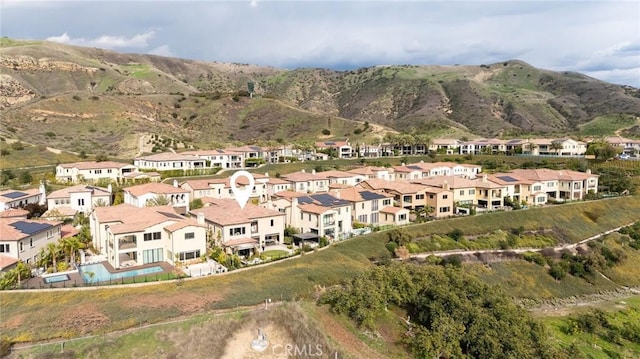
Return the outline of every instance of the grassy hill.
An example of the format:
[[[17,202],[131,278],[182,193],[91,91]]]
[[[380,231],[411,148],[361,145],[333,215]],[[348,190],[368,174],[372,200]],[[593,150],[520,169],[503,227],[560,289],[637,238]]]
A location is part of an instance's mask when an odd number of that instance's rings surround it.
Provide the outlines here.
[[[206,147],[235,143],[258,143],[262,141],[312,141],[319,138],[350,138],[355,141],[380,138],[390,130],[425,133],[433,136],[511,136],[533,134],[563,135],[567,134],[600,135],[620,133],[634,137],[640,128],[640,90],[609,84],[577,73],[540,70],[518,60],[475,66],[378,66],[349,71],[336,71],[325,69],[303,69],[287,70],[249,65],[197,61],[148,55],[126,54],[94,48],[77,47],[41,41],[21,41],[3,38],[0,42],[0,108],[3,112],[0,136],[17,139],[37,145],[52,143],[60,149],[132,156],[145,150],[144,143],[152,136],[166,136],[183,146]],[[249,81],[255,85],[255,96],[251,99],[247,91]],[[363,128],[364,121],[382,126]]]

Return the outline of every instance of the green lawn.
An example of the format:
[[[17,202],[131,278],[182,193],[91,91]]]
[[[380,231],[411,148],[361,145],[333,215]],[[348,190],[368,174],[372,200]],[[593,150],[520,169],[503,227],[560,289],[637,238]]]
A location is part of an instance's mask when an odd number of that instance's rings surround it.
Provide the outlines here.
[[[263,255],[272,259],[276,259],[281,257],[285,257],[289,255],[289,252],[282,250],[268,250],[264,252],[263,251]]]
[[[616,115],[609,115],[597,117],[589,122],[578,126],[582,135],[591,136],[605,136],[614,135],[616,130],[627,128],[639,124],[634,115],[614,114]]]

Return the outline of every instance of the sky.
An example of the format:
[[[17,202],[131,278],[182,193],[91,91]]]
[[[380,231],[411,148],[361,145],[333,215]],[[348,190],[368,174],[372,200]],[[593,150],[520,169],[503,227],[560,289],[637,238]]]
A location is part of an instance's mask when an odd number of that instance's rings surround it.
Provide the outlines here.
[[[314,1],[307,0],[285,1],[254,0],[214,1],[56,1],[0,0],[0,35],[18,39],[36,39],[136,53],[144,53],[208,61],[244,63],[291,69],[302,67],[317,67],[345,70],[368,66],[397,64],[430,65],[480,65],[518,59],[540,68],[561,71],[577,71],[601,80],[640,88],[640,1],[607,0],[559,1],[542,0],[534,1],[436,1],[402,0]]]

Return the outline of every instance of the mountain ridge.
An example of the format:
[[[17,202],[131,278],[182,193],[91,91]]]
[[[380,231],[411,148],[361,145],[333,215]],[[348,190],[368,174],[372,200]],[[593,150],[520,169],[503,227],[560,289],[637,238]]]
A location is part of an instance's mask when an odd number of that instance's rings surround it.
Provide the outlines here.
[[[245,64],[207,62],[150,55],[126,54],[108,50],[65,45],[43,41],[21,41],[3,38],[0,42],[0,107],[4,113],[0,129],[1,136],[56,145],[66,150],[132,154],[141,136],[170,138],[175,145],[191,147],[213,147],[233,143],[257,143],[271,141],[312,141],[319,138],[350,138],[355,141],[381,140],[385,131],[427,134],[433,137],[515,136],[580,134],[580,127],[593,120],[606,121],[607,116],[624,116],[627,127],[632,130],[640,129],[640,90],[627,86],[614,85],[574,72],[560,72],[538,69],[518,59],[476,66],[410,65],[375,66],[346,71],[315,68],[283,69]],[[253,83],[254,93],[248,93],[248,83]],[[367,123],[378,125],[375,134]]]

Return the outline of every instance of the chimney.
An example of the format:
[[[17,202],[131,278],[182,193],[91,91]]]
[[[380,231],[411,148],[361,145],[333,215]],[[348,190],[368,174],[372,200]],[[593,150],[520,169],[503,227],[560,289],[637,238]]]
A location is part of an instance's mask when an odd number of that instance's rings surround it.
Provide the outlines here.
[[[586,174],[592,174],[591,169],[587,169],[586,172]]]
[[[316,170],[314,169],[313,168],[311,173],[315,175],[316,174]]]
[[[173,184],[173,185],[176,189],[178,186],[179,188],[178,183],[177,179],[174,179]]]
[[[401,166],[405,166],[406,165],[403,161],[401,164]]]
[[[482,178],[482,182],[485,183],[487,183],[488,182],[488,178],[486,174],[483,174]]]
[[[339,199],[341,198],[340,191],[338,190],[336,191],[335,192],[335,197]]]
[[[110,193],[114,193],[113,192],[112,184],[110,182],[107,187],[107,191]]]
[[[264,177],[269,177],[269,173],[267,172],[266,171],[264,175],[266,176]]]
[[[39,188],[39,192],[40,196],[38,204],[41,205],[41,206],[46,204],[46,189],[44,180],[40,182]]]
[[[303,170],[302,168],[301,173],[305,173],[306,172],[304,168]]]
[[[442,188],[445,190],[449,190],[450,188],[450,187],[447,180],[444,180]]]
[[[201,212],[196,214],[197,222],[198,225],[205,225],[205,218],[204,213]]]

